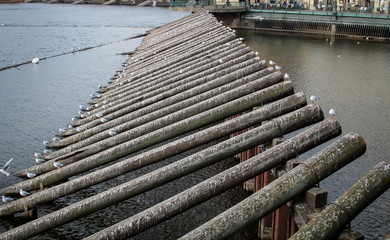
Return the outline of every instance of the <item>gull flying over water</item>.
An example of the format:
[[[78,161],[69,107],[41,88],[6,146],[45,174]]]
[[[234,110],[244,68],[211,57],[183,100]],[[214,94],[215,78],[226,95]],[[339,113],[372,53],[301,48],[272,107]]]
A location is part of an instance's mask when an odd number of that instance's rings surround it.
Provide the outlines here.
[[[6,162],[2,169],[0,169],[0,172],[7,176],[11,175],[10,174],[8,171],[8,170],[13,159],[12,157],[11,159]]]

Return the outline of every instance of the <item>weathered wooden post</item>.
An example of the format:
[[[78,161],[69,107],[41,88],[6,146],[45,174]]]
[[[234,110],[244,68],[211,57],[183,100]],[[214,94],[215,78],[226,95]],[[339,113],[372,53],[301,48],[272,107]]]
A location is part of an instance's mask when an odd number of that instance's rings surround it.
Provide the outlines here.
[[[224,119],[232,115],[251,109],[252,107],[274,101],[292,93],[293,89],[291,82],[283,82],[257,92],[248,95],[191,117],[159,129],[126,142],[122,143],[91,156],[49,172],[6,188],[1,191],[5,195],[9,190],[13,193],[18,193],[21,188],[27,191],[41,188],[43,186],[48,186],[82,172],[87,171],[101,165],[115,160],[155,144],[185,133]]]
[[[277,136],[283,134],[283,130],[280,130],[280,125],[284,123],[288,124],[287,119],[278,119],[280,120],[271,121],[267,126],[259,127],[222,143],[217,145],[224,149],[220,151],[214,146],[199,153],[188,157],[180,161],[169,165],[163,168],[116,187],[45,216],[9,231],[1,235],[0,238],[6,236],[10,239],[22,239],[33,236],[39,233],[73,220],[121,201],[166,182],[174,179],[191,172],[193,168],[198,169],[214,162],[214,156],[218,156],[220,160],[258,144],[258,139],[260,136],[257,132],[261,132],[269,128],[274,129],[265,135],[275,132]],[[263,156],[257,163],[269,159],[268,163],[262,166],[279,164],[280,162],[307,150],[340,133],[340,125],[334,120],[330,120],[320,124],[285,142],[283,149],[274,149]],[[200,189],[207,189],[210,198],[219,188],[226,189],[241,182],[240,178],[247,179],[253,177],[256,173],[256,164],[251,161],[244,161],[249,163],[240,166],[229,171],[230,176],[219,176],[216,181],[211,184],[208,183]],[[176,211],[192,204],[174,204]],[[248,141],[256,141],[243,148],[243,144]],[[177,198],[187,201],[194,198],[184,198],[181,196]],[[270,136],[263,135],[267,140],[271,139],[276,135]],[[230,147],[231,143],[235,143],[239,144],[234,147]],[[193,193],[204,195],[200,190]],[[301,114],[293,114],[296,119]],[[240,172],[246,174],[238,174]],[[225,182],[228,180],[233,182]],[[290,129],[291,126],[285,129]]]
[[[301,134],[295,136],[281,144],[276,148],[272,148],[212,177],[199,184],[176,195],[146,210],[89,237],[86,239],[123,239],[127,238],[183,211],[210,198],[255,176],[284,162],[300,153],[304,152],[322,142],[334,137],[340,133],[340,125],[334,120],[330,120],[320,123]],[[267,204],[272,204],[270,200]],[[213,239],[205,237],[204,239]],[[253,131],[251,130],[242,134]],[[218,225],[213,226],[218,228]]]
[[[365,152],[366,148],[365,142],[360,136],[354,133],[349,133],[336,142],[325,148],[317,154],[303,163],[274,181],[262,189],[228,210],[187,234],[179,239],[223,239],[235,233],[246,226],[260,219],[292,199],[300,193],[308,189],[315,184],[358,157]],[[283,142],[279,147],[285,144]]]
[[[311,240],[330,239],[343,230],[347,224],[353,220],[360,212],[390,187],[390,162],[382,162],[377,165],[338,198],[333,202],[328,205],[328,207],[318,214],[315,218],[310,221],[289,239],[296,240]]]

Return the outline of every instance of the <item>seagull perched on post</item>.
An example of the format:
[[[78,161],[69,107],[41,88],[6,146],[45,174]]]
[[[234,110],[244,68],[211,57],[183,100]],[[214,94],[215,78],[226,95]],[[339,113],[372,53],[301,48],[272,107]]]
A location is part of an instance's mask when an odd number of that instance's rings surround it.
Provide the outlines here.
[[[281,70],[283,68],[281,66],[277,65],[275,67],[276,70]]]
[[[36,174],[28,172],[27,173],[27,177],[29,178],[33,178],[37,175]]]
[[[334,109],[330,109],[329,113],[330,117],[330,118],[334,118],[336,114],[336,111]]]
[[[269,64],[272,66],[277,64],[273,61],[271,60],[270,60],[269,59]]]
[[[53,165],[57,168],[63,167],[64,165],[64,164],[57,162],[53,162]]]
[[[32,193],[22,190],[24,189],[20,189],[19,194],[20,192],[20,195],[24,197],[29,195]]]
[[[311,95],[310,99],[312,103],[313,104],[317,102],[320,98],[316,97],[318,96]]]
[[[13,159],[12,157],[11,159],[6,162],[2,169],[0,169],[0,172],[7,176],[11,175],[10,174],[8,171],[8,170]]]
[[[77,129],[77,132],[81,132],[84,131],[84,128],[80,127],[77,127],[76,131]]]
[[[288,73],[285,73],[284,78],[286,80],[288,80],[290,77]]]
[[[7,203],[13,201],[13,198],[9,197],[3,195],[2,197],[2,201],[5,203]]]
[[[108,119],[104,118],[102,118],[99,120],[103,123],[109,122],[108,121]]]
[[[35,162],[39,164],[45,162],[45,160],[40,158],[36,158],[35,161],[37,161]]]
[[[110,130],[109,133],[110,136],[114,136],[117,135],[117,132],[116,132],[112,130]]]

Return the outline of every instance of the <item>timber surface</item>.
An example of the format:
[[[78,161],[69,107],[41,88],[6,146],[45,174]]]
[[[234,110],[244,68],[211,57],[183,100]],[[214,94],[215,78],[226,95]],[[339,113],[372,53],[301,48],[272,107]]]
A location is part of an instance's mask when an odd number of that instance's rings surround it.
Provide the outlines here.
[[[142,44],[106,86],[102,87],[92,101],[81,108],[83,112],[72,124],[73,128],[60,133],[61,139],[47,145],[56,150],[41,157],[47,161],[19,173],[19,177],[26,177],[28,172],[38,175],[1,190],[2,194],[17,197],[20,189],[30,191],[31,195],[0,206],[0,216],[5,216],[28,210],[80,190],[122,175],[139,168],[165,159],[204,144],[245,129],[253,129],[236,137],[211,146],[182,160],[106,191],[89,197],[1,234],[0,239],[25,239],[118,203],[187,174],[285,134],[320,121],[325,117],[316,102],[306,107],[306,96],[302,93],[294,93],[292,82],[270,66],[238,38],[231,29],[224,26],[210,14],[203,12],[193,14],[153,30],[145,37]],[[217,191],[217,186],[208,183],[198,186],[202,189],[210,188],[206,196],[189,190],[176,197],[177,201],[186,200],[190,202],[176,204],[169,202],[160,203],[167,207],[162,210],[156,205],[156,211],[150,210],[153,214],[163,211],[160,216],[150,217],[141,213],[133,217],[136,221],[129,231],[120,225],[119,230],[109,230],[90,238],[97,239],[112,231],[117,233],[116,239],[126,238],[177,214],[186,209],[205,200],[215,194],[245,181],[264,170],[253,171],[249,164],[249,175],[244,176],[234,169],[230,171],[232,183],[227,185],[225,177],[216,178],[221,184],[221,189]],[[335,119],[327,119],[282,145],[288,149],[282,154],[278,148],[269,152],[280,163],[340,134],[341,128]],[[223,122],[228,118],[238,114],[242,116]],[[267,159],[267,155],[260,155],[257,159]],[[55,162],[65,166],[54,167]],[[272,120],[265,124],[260,124],[265,120]],[[125,212],[123,218],[130,217]],[[173,209],[168,213],[170,205]]]

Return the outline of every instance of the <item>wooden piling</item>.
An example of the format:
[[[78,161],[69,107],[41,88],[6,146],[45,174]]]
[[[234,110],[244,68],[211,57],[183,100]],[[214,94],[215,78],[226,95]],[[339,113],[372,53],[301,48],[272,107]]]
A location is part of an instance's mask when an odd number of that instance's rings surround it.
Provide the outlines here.
[[[228,210],[187,234],[179,239],[223,239],[235,233],[249,224],[255,222],[284,204],[300,193],[306,190],[335,171],[347,164],[365,152],[366,148],[364,140],[358,135],[354,133],[349,133],[336,142],[327,147],[311,158],[305,161],[305,163],[298,166],[262,189]],[[282,142],[279,146],[286,144]]]
[[[158,204],[117,224],[114,225],[91,236],[85,239],[125,239],[181,212],[212,197],[253,177],[291,158],[296,156],[296,154],[304,152],[318,144],[318,140],[322,142],[334,137],[340,133],[340,125],[335,121],[329,120],[324,122],[320,123],[301,134],[295,136],[280,145],[278,149],[272,148],[241,163],[217,175]],[[201,239],[213,239],[205,237]],[[267,124],[275,124],[271,122]],[[267,204],[271,204],[270,200]]]
[[[180,153],[210,141],[220,138],[238,130],[260,123],[264,120],[269,118],[273,118],[289,112],[306,104],[306,99],[304,93],[298,93],[278,101],[276,101],[254,111],[206,129],[179,140],[166,144],[158,148],[148,151],[105,168],[75,179],[39,192],[22,199],[16,200],[0,207],[0,217],[21,211],[26,208],[31,208],[41,203],[53,200],[82,189],[128,172],[135,169],[158,161],[163,159]],[[282,122],[281,129],[286,133],[293,130],[293,126],[297,127],[303,124],[309,124],[323,119],[323,114],[318,106],[311,106],[304,110],[299,110],[294,113],[277,118]],[[291,118],[289,123],[280,119]],[[260,137],[258,141],[262,142],[264,137]],[[294,118],[290,116],[300,116]],[[300,123],[295,123],[300,119]]]
[[[126,142],[122,143],[96,154],[60,168],[38,176],[27,181],[22,182],[6,188],[1,191],[3,194],[12,193],[18,193],[21,188],[27,191],[38,189],[42,186],[48,186],[72,176],[126,156],[132,153],[182,134],[199,128],[226,118],[230,116],[250,109],[255,106],[271,102],[289,95],[293,92],[293,87],[291,82],[284,81],[257,92],[252,93],[240,98],[209,110],[159,129]],[[121,137],[126,137],[126,134],[117,134]]]
[[[22,239],[33,236],[39,233],[47,230],[111,205],[154,187],[162,183],[179,177],[183,174],[188,174],[192,168],[198,169],[207,165],[213,162],[213,158],[208,159],[207,154],[203,151],[209,151],[210,156],[216,156],[220,159],[227,157],[258,144],[258,140],[260,136],[266,137],[265,141],[269,141],[274,136],[266,136],[272,132],[277,135],[283,134],[279,127],[284,124],[291,124],[289,118],[281,119],[269,122],[267,126],[261,126],[229,140],[217,145],[223,148],[220,150],[215,146],[186,158],[182,162],[174,163],[162,169],[165,170],[157,170],[151,173],[146,177],[142,176],[134,180],[116,187],[67,207],[52,213],[2,234],[0,237],[6,236],[10,239]],[[339,134],[340,132],[340,126],[334,119],[321,123],[286,142],[285,147],[286,151],[284,152],[274,149],[266,154],[263,154],[263,158],[255,163],[245,165],[242,169],[235,167],[229,171],[231,176],[219,176],[215,182],[205,184],[200,189],[208,188],[207,193],[212,195],[220,191],[219,188],[225,189],[237,184],[238,179],[242,178],[247,179],[253,177],[256,171],[259,162],[264,162],[272,156],[273,163],[268,164],[278,164],[282,161],[288,158],[315,146],[322,142]],[[173,204],[177,211],[191,205],[189,201],[188,204]],[[263,131],[268,128],[274,129],[264,135],[258,133]],[[192,196],[184,198],[180,196],[178,199],[182,199],[186,201],[194,199]],[[236,141],[241,147],[228,147]],[[251,141],[256,141],[244,147],[240,144]],[[292,114],[293,118],[299,119],[300,114]],[[197,194],[203,191],[193,191]],[[238,172],[242,172],[247,174],[238,174]],[[209,163],[202,162],[205,161],[212,161]],[[226,180],[232,181],[229,184]],[[249,160],[242,163],[250,162]],[[203,192],[200,197],[204,196]],[[219,181],[221,185],[217,184]]]
[[[338,198],[334,202],[330,203],[326,209],[321,212],[313,219],[304,226],[289,239],[295,240],[302,239],[307,240],[314,239],[318,240],[325,239],[329,239],[333,237],[344,229],[346,225],[350,222],[366,207],[390,187],[390,162],[382,162],[377,165]]]

